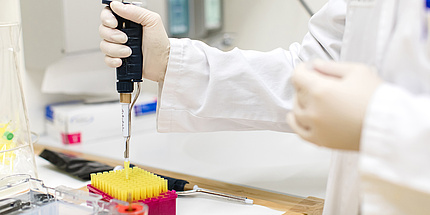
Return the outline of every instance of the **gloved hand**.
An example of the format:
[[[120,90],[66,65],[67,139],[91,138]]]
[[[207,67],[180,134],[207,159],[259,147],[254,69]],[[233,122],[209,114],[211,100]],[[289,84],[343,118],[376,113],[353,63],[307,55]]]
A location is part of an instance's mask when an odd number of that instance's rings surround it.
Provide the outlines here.
[[[300,136],[306,140],[321,146],[338,149],[353,150],[359,150],[361,133],[363,121],[368,104],[374,92],[381,82],[374,69],[361,64],[353,63],[342,63],[328,62],[317,60],[310,66],[303,64],[299,65],[294,72],[292,79],[293,84],[296,90],[296,95],[293,110],[287,116],[287,120],[292,129]]]
[[[143,48],[143,77],[150,80],[156,81],[160,81],[164,80],[170,49],[170,43],[160,16],[156,13],[150,11],[130,4],[124,4],[114,1],[113,0],[109,7],[118,15],[124,18],[142,25],[143,31]],[[117,67],[121,66],[122,62],[120,58],[124,58],[131,55],[131,49],[123,44],[127,42],[127,35],[116,28],[118,23],[115,17],[108,6],[101,11],[101,19],[102,23],[99,28],[100,35],[103,40],[100,45],[101,50],[106,54],[105,61],[108,66],[113,67]]]

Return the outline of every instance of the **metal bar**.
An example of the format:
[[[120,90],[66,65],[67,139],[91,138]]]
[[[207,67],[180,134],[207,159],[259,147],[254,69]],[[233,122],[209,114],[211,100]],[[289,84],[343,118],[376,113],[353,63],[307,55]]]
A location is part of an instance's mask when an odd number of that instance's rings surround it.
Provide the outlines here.
[[[308,5],[304,0],[299,0],[299,1],[301,4],[305,9],[310,16],[312,16],[315,14],[313,12]]]

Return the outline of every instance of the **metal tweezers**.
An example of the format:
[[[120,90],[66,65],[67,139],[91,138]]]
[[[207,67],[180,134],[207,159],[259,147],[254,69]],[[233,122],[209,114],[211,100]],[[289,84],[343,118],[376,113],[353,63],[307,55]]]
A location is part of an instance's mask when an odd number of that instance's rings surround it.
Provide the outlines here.
[[[249,199],[245,197],[236,196],[228,194],[222,193],[217,192],[201,188],[199,188],[196,184],[193,188],[193,190],[179,191],[176,192],[177,194],[182,196],[189,195],[199,194],[200,193],[223,198],[229,200],[238,201],[247,204],[253,204],[253,200]]]
[[[29,202],[22,202],[22,201],[18,199],[7,198],[5,199],[0,200],[0,215],[7,214],[17,211],[26,207],[30,206],[32,204]]]
[[[16,211],[28,209],[32,207],[32,203],[30,202],[26,202],[19,199],[10,198],[0,199],[0,215],[4,215],[12,213]],[[55,197],[50,194],[34,194],[32,197],[35,202],[33,203],[37,205],[42,205],[50,202],[56,200],[53,198]]]

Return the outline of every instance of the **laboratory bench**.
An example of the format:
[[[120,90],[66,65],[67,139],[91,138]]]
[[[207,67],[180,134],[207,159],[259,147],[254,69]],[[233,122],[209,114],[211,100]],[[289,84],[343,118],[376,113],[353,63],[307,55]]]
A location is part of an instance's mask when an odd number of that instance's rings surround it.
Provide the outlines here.
[[[211,214],[321,214],[331,152],[308,143],[304,143],[295,135],[276,132],[233,132],[185,133],[161,134],[154,131],[141,134],[133,135],[130,146],[130,162],[150,172],[184,180],[203,188],[223,193],[246,197],[254,201],[253,206],[203,195],[181,196],[177,199],[177,215]],[[98,161],[112,166],[123,165],[123,139],[119,137],[111,137],[97,141],[72,145],[65,145],[49,136],[41,136],[38,142],[34,146],[36,155],[45,149],[74,155],[85,159]],[[63,185],[76,189],[83,189],[89,182],[76,179],[57,169],[47,161],[37,156],[36,160],[39,176],[47,185],[52,187]]]

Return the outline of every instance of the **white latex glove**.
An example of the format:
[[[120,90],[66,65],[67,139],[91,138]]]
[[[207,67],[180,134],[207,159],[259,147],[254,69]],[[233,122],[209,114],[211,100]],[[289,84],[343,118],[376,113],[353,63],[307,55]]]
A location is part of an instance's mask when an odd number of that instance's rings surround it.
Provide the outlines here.
[[[287,116],[287,120],[292,129],[300,136],[306,140],[321,146],[338,149],[353,150],[359,150],[362,125],[366,110],[371,97],[381,81],[373,69],[362,64],[350,63],[342,63],[328,62],[317,60],[311,66],[302,64],[297,67],[292,78],[293,84],[296,90],[296,95],[293,110]]]
[[[146,9],[129,4],[124,4],[114,1],[110,4],[110,8],[118,15],[124,18],[141,24],[143,28],[142,48],[143,52],[143,77],[150,80],[157,81],[164,80],[170,49],[170,43],[166,32],[159,14],[153,12]],[[100,35],[103,40],[100,45],[101,50],[106,54],[105,61],[107,65],[114,68],[121,66],[122,62],[120,58],[124,58],[131,55],[131,49],[123,44],[127,42],[127,35],[116,28],[118,23],[115,17],[108,6],[101,11],[101,19],[102,23],[99,28]]]

